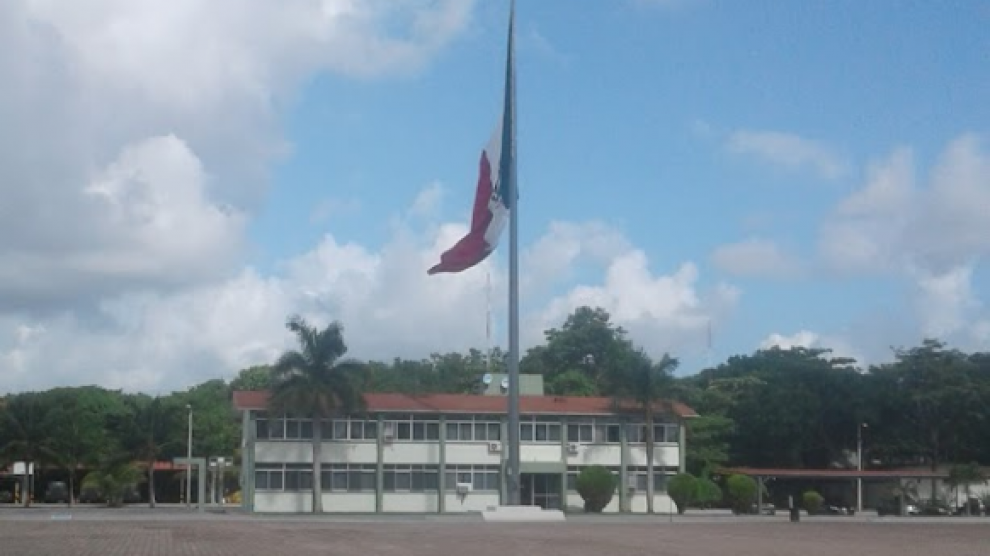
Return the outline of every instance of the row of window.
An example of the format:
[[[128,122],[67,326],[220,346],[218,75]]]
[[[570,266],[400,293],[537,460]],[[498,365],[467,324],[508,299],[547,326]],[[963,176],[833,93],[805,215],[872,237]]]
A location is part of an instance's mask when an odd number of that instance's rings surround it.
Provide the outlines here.
[[[308,464],[257,464],[255,472],[255,489],[261,491],[309,491],[313,489],[312,467]],[[383,466],[383,492],[437,492],[439,488],[439,465],[400,465],[388,464]],[[323,492],[376,492],[376,465],[338,464],[328,464],[323,467],[321,473],[321,487]],[[498,466],[474,465],[450,465],[445,467],[444,482],[446,491],[454,491],[458,483],[471,484],[474,491],[500,491],[500,475]]]
[[[312,420],[291,418],[265,419],[258,418],[256,422],[256,438],[263,440],[312,440],[314,432]],[[321,438],[328,440],[375,441],[378,437],[378,421],[371,420],[339,419],[321,422]],[[448,421],[444,428],[444,440],[456,442],[502,441],[502,427],[500,422],[480,421]],[[440,422],[415,420],[383,421],[384,436],[394,441],[430,442],[440,440]],[[566,425],[567,442],[615,444],[620,442],[621,424],[590,420]],[[565,426],[558,422],[527,420],[520,423],[520,438],[522,442],[541,443],[560,443]],[[673,424],[653,424],[654,441],[660,443],[677,443],[679,439],[679,427]],[[626,427],[628,443],[645,443],[649,428],[643,424],[630,424]]]
[[[627,474],[630,480],[635,482],[635,491],[640,492],[647,492],[647,486],[648,472],[646,467],[627,467]],[[654,492],[665,492],[666,488],[666,481],[676,472],[673,470],[667,471],[658,467],[654,469]],[[579,467],[569,466],[567,476],[567,490],[570,492],[577,492],[576,484],[578,475],[580,474],[581,468]],[[619,467],[608,467],[608,469],[618,481],[620,476],[620,471]]]

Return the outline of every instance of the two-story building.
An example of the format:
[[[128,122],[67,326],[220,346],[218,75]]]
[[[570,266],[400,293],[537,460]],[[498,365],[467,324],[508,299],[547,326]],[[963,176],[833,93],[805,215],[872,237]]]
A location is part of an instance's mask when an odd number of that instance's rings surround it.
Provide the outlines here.
[[[504,480],[507,454],[503,442],[507,437],[506,397],[494,395],[448,395],[366,394],[366,410],[362,415],[322,421],[322,493],[324,511],[352,513],[393,512],[453,512],[480,511],[507,501]],[[629,407],[618,408],[611,398],[524,395],[520,397],[521,495],[523,504],[566,510],[583,508],[583,502],[575,487],[576,477],[585,466],[603,465],[619,477],[619,489],[606,511],[645,512],[647,478],[645,434],[654,434],[655,511],[668,512],[673,506],[665,491],[666,478],[684,469],[685,420],[697,414],[684,404],[673,402],[658,404],[658,416],[649,428],[643,421],[642,412]],[[313,420],[267,413],[267,392],[235,391],[234,406],[243,413],[242,492],[244,508],[256,512],[309,512],[312,508]]]

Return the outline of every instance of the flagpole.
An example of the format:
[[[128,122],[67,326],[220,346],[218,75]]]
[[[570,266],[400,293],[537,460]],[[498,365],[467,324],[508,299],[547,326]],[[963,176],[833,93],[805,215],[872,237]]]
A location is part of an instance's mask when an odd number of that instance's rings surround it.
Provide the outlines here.
[[[505,104],[503,115],[503,145],[501,158],[508,163],[500,174],[507,182],[505,190],[509,204],[509,309],[508,313],[509,347],[507,366],[508,382],[508,447],[507,492],[509,505],[520,505],[520,437],[519,376],[519,312],[518,221],[519,217],[516,166],[515,97],[514,36],[515,0],[511,0],[507,48]]]

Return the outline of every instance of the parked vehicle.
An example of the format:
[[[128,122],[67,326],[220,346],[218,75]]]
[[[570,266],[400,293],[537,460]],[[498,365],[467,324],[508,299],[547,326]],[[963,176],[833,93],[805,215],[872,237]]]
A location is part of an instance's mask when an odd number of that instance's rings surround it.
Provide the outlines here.
[[[882,500],[877,507],[877,512],[879,516],[891,515],[896,516],[900,515],[900,499],[897,497],[893,497]],[[917,503],[908,499],[905,504],[905,514],[911,516],[916,515],[920,515],[920,509]]]
[[[65,482],[59,481],[48,482],[44,496],[44,503],[69,503],[69,492]]]
[[[986,508],[982,500],[976,497],[970,497],[967,501],[957,504],[953,511],[954,515],[967,515],[966,506],[969,505],[969,514],[973,516],[979,516],[985,514]]]

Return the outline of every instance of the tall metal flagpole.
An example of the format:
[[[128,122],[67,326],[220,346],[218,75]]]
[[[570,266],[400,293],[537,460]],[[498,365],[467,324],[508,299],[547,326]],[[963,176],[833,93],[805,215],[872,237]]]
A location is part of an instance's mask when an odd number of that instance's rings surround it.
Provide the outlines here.
[[[519,215],[516,164],[515,99],[514,36],[515,0],[511,0],[507,47],[505,98],[503,117],[503,143],[501,154],[503,166],[500,170],[500,177],[506,181],[504,192],[509,203],[509,341],[509,349],[507,366],[508,380],[508,447],[507,492],[509,505],[520,505],[520,444],[519,371],[519,332],[518,223]]]

